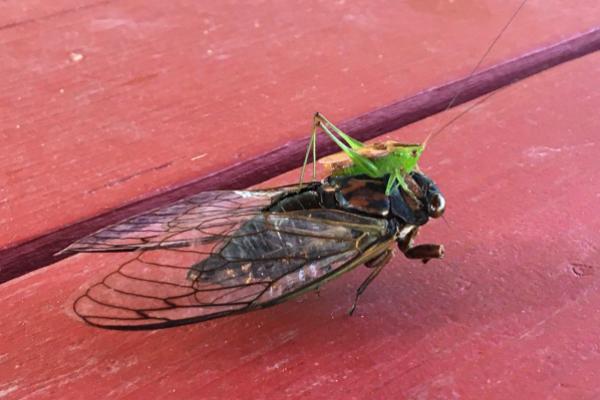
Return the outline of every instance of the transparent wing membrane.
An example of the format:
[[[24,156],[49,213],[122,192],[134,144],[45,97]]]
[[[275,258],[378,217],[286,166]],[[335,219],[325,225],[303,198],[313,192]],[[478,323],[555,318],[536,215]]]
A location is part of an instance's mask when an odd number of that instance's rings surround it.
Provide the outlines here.
[[[115,266],[115,270],[87,290],[74,304],[74,311],[89,324],[116,329],[153,329],[201,321],[263,307],[280,302],[362,263],[388,245],[387,222],[338,210],[319,209],[278,212],[263,211],[275,197],[281,195],[286,189],[268,191],[206,192],[144,215],[138,216],[93,234],[70,246],[67,250],[82,252],[115,251],[132,251],[131,257]]]

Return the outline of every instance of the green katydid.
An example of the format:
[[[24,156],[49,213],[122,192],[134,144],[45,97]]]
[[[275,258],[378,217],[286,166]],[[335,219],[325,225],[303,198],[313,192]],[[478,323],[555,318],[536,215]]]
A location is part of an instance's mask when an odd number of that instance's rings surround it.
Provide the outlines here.
[[[333,124],[323,115],[317,112],[314,116],[312,132],[306,153],[300,179],[300,185],[303,181],[305,170],[311,150],[313,155],[313,179],[316,179],[316,132],[319,127],[339,146],[342,151],[320,160],[332,176],[366,175],[373,178],[379,178],[390,175],[385,192],[388,196],[394,188],[398,186],[402,187],[406,192],[410,192],[404,180],[405,176],[411,172],[418,169],[418,161],[430,136],[421,144],[406,144],[394,141],[370,144],[365,144],[349,136]]]

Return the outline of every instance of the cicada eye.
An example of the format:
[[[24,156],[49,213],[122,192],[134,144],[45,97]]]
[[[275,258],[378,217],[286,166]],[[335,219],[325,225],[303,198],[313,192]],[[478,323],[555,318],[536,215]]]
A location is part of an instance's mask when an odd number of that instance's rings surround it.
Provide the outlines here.
[[[430,217],[435,218],[441,217],[445,210],[445,199],[442,194],[436,193],[431,196],[429,206],[429,210],[428,210]]]

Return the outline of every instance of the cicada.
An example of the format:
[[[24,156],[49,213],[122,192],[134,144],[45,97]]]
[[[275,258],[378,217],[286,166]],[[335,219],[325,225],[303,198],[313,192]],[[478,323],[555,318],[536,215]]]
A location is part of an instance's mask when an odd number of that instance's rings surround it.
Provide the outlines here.
[[[85,291],[74,303],[75,313],[91,325],[115,329],[154,329],[183,325],[272,306],[319,287],[325,283],[361,265],[373,270],[357,290],[350,312],[355,309],[358,298],[391,258],[395,246],[408,258],[426,261],[443,256],[443,246],[435,244],[414,244],[417,231],[432,218],[441,217],[445,208],[445,200],[435,183],[415,166],[421,151],[418,146],[393,143],[363,145],[341,132],[342,137],[353,146],[340,146],[343,152],[324,160],[331,174],[322,180],[263,190],[213,191],[200,193],[101,230],[76,242],[63,251],[70,252],[132,252],[111,273]],[[327,121],[327,125],[339,133],[339,129],[317,113],[314,126],[323,127],[318,121]],[[311,147],[316,160],[314,133],[307,151],[307,160]]]
[[[312,132],[298,184],[262,190],[222,191],[203,192],[101,230],[69,246],[65,252],[131,252],[130,256],[99,282],[90,287],[74,303],[74,311],[89,324],[111,329],[154,329],[183,325],[272,306],[317,288],[329,281],[361,265],[373,270],[356,291],[350,314],[355,308],[359,297],[392,257],[395,246],[408,258],[426,261],[443,256],[444,247],[437,244],[415,244],[416,232],[431,219],[443,216],[446,202],[436,184],[420,170],[417,163],[429,140],[478,104],[488,98],[489,94],[438,130],[431,132],[421,144],[407,144],[393,141],[365,145],[342,131],[320,113],[314,115]],[[324,180],[316,181],[316,133],[320,128],[342,151],[320,160],[329,174]],[[472,71],[470,77],[527,1],[523,0]],[[304,184],[305,170],[312,151],[313,181]],[[449,109],[458,98],[458,92],[445,108]]]

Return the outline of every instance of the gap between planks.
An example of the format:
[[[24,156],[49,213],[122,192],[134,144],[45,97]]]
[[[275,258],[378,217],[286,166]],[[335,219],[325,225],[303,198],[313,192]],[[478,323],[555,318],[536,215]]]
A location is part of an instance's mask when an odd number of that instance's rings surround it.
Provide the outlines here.
[[[140,213],[145,212],[201,191],[246,188],[301,166],[309,137],[291,141],[278,148],[176,187],[166,188],[163,192],[61,228],[4,249],[0,251],[0,284],[58,261],[69,255],[53,256],[59,251],[74,241],[101,228]],[[342,130],[361,141],[371,139],[446,110],[448,103],[459,93],[453,103],[454,107],[504,87],[552,67],[600,50],[600,27],[587,32],[494,66],[465,78],[423,91],[415,95],[351,119],[338,125]],[[337,150],[335,145],[321,133],[318,137],[319,155],[325,156]]]

